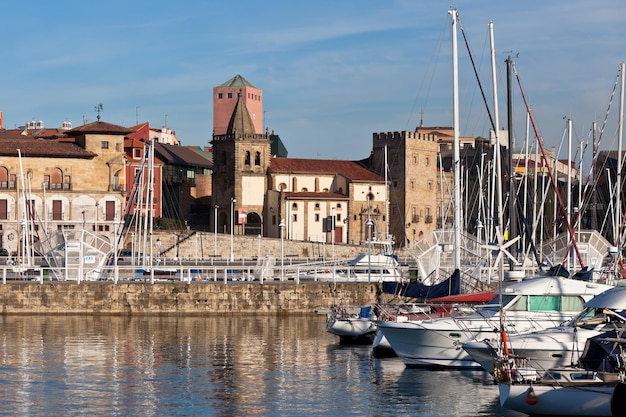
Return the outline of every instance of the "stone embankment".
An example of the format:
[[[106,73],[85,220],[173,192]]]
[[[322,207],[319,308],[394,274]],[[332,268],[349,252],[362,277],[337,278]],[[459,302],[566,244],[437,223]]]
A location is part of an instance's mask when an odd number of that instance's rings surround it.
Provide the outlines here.
[[[284,239],[281,246],[281,239],[244,235],[234,235],[232,239],[232,251],[235,259],[258,257],[263,257],[271,255],[278,259],[282,253],[285,258],[307,258],[324,259],[339,258],[353,258],[368,251],[367,241],[360,244],[330,243]],[[229,234],[180,230],[178,231],[158,231],[153,234],[153,250],[156,257],[159,252],[162,256],[190,259],[229,258],[231,249],[231,238]],[[126,237],[124,248],[131,249],[133,245],[130,241],[130,236]],[[409,256],[407,252],[401,251],[396,254],[401,257]]]
[[[100,314],[123,315],[203,315],[240,313],[245,314],[304,314],[329,309],[334,302],[357,306],[376,303],[380,295],[379,284],[355,283],[314,283],[298,284],[289,282],[275,283],[224,283],[188,283],[158,283],[154,284],[134,283],[111,284],[107,283],[13,283],[0,286],[0,297],[3,314]]]

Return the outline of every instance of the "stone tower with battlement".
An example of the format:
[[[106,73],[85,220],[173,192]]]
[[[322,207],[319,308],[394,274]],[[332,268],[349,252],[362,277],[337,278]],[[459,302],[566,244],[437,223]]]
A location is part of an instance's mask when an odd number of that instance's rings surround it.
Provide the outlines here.
[[[398,244],[403,245],[419,240],[423,236],[429,236],[437,226],[437,218],[441,216],[441,204],[438,197],[441,193],[438,176],[437,161],[440,139],[447,134],[447,128],[427,128],[419,127],[416,132],[408,131],[381,133],[373,133],[373,144],[371,162],[371,168],[381,176],[385,176],[385,147],[387,151],[387,176],[389,187],[389,230]]]

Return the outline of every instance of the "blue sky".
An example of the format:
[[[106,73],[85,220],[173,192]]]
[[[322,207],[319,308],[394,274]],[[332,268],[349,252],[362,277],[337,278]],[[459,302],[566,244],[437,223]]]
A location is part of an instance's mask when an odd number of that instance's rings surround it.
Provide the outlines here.
[[[212,129],[212,89],[239,73],[264,92],[265,125],[280,135],[292,158],[362,159],[370,154],[372,132],[412,130],[419,124],[421,111],[426,126],[452,126],[449,3],[431,0],[256,1],[234,0],[229,2],[116,0],[105,2],[64,1],[60,2],[39,1],[3,3],[2,46],[3,65],[0,74],[0,108],[6,129],[22,125],[32,119],[44,121],[46,127],[57,127],[67,120],[75,126],[96,120],[95,105],[103,103],[102,121],[128,126],[148,120],[157,129],[167,123],[184,145],[209,145]],[[558,147],[565,132],[565,118],[573,119],[575,141],[588,140],[592,121],[603,121],[620,63],[626,59],[626,2],[614,0],[527,1],[521,2],[475,0],[456,3],[489,103],[492,107],[488,23],[493,21],[499,74],[500,126],[506,125],[504,60],[508,54],[520,54],[514,61],[545,145]],[[489,125],[460,31],[459,35],[460,109],[461,135],[468,136],[488,135]],[[616,148],[618,99],[616,95],[601,148]],[[514,86],[516,145],[523,141],[525,126],[518,86]]]

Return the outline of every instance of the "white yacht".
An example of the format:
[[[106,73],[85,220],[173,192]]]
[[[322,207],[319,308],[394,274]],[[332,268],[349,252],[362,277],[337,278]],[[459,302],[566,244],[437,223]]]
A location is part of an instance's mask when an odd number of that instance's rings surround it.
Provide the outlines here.
[[[598,295],[586,303],[584,309],[575,317],[563,325],[556,327],[524,334],[508,336],[508,349],[514,355],[528,358],[529,365],[539,370],[573,365],[578,363],[584,349],[587,339],[608,331],[620,328],[626,320],[626,287],[622,286],[612,288]],[[463,349],[488,372],[493,373],[495,363],[497,359],[500,338],[492,334],[488,339],[465,342]]]
[[[498,334],[502,327],[511,335],[555,327],[572,318],[583,309],[584,304],[598,294],[610,288],[610,286],[558,277],[535,277],[508,286],[497,292],[491,303],[476,307],[475,313],[458,317],[399,322],[379,322],[379,328],[397,354],[408,367],[432,367],[481,368],[463,348],[463,344],[471,340],[491,338]]]

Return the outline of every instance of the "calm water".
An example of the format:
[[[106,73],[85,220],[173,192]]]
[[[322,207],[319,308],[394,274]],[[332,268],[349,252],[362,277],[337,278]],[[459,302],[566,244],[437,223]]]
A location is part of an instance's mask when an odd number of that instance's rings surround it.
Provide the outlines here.
[[[243,316],[233,317],[148,318],[142,317],[42,317],[38,316],[0,317],[0,415],[15,416],[389,416],[521,416],[499,408],[496,388],[487,374],[480,372],[408,369],[396,358],[373,358],[369,346],[339,347],[335,338],[325,332],[325,316],[312,315],[283,318]]]

